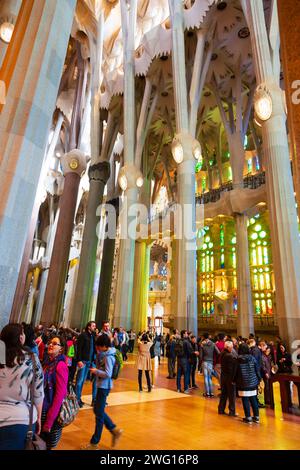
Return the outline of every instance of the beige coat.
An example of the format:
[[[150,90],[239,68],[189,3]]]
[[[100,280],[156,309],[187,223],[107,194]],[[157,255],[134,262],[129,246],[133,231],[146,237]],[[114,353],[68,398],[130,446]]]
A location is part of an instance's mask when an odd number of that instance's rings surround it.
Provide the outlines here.
[[[137,370],[151,370],[151,362],[150,349],[153,343],[151,342],[146,343],[140,342],[139,341],[138,345]]]

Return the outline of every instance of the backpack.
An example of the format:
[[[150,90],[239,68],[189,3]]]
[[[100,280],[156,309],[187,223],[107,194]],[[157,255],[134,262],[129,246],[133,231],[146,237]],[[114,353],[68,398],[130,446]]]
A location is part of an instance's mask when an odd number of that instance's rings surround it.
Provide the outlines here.
[[[150,351],[149,349],[151,359],[155,358],[154,347],[154,342],[150,348]]]
[[[123,360],[122,353],[117,348],[115,355],[115,362],[113,367],[112,378],[112,379],[116,380],[118,377],[123,367]]]
[[[184,349],[183,340],[181,339],[176,339],[174,350],[176,357],[183,357],[184,355]]]
[[[69,346],[67,353],[67,357],[71,358],[75,357],[75,349],[73,344]]]
[[[171,357],[171,341],[168,341],[166,345],[166,356],[167,358]]]

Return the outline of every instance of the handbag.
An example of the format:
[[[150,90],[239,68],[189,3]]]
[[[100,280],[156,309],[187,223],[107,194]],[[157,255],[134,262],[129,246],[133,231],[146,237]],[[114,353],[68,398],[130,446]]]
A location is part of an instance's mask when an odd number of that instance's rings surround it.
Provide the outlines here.
[[[25,445],[25,450],[47,450],[46,444],[44,440],[38,435],[33,432],[33,411],[34,403],[33,405],[34,387],[34,377],[35,373],[36,365],[34,354],[32,354],[33,370],[33,378],[30,389],[31,403],[29,417],[29,429],[27,433]]]
[[[68,393],[66,397],[63,401],[57,420],[58,423],[63,427],[67,426],[73,422],[79,410],[79,406],[77,398],[73,388],[71,384],[69,386]]]

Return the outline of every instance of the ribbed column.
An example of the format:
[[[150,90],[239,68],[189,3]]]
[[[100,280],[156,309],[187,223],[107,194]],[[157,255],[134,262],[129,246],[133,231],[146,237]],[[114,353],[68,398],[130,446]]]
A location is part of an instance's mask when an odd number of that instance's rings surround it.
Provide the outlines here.
[[[196,226],[195,219],[195,161],[194,160],[187,160],[178,165],[178,201],[182,214],[182,230],[181,237],[178,242],[177,286],[178,290],[177,297],[177,313],[175,321],[175,327],[179,329],[190,329],[195,335],[197,332],[197,297],[196,274],[196,242],[195,238],[192,234],[195,230]]]
[[[111,227],[115,233],[111,233],[109,237],[107,236],[104,241],[103,248],[101,264],[101,270],[99,283],[98,292],[95,321],[100,328],[102,322],[107,320],[109,315],[110,298],[112,281],[115,249],[116,235],[116,228],[118,223],[119,205],[119,201],[117,198],[112,200],[107,203],[108,205],[112,205],[116,215],[116,227]]]
[[[150,257],[150,247],[145,240],[140,242],[136,242],[135,253],[135,266],[134,271],[133,294],[132,310],[131,327],[137,332],[142,331],[146,328],[147,322],[148,299],[149,279]]]
[[[89,319],[92,294],[96,263],[96,258],[98,239],[96,227],[100,220],[100,209],[102,202],[104,189],[110,173],[110,167],[109,162],[104,161],[90,166],[89,173],[90,186],[82,245],[80,256],[80,260],[74,304],[71,323],[75,327],[82,328]]]
[[[135,241],[136,227],[136,215],[129,216],[129,212],[131,208],[138,200],[138,190],[136,184],[139,168],[135,168],[136,128],[135,78],[135,60],[134,56],[135,46],[135,37],[137,14],[137,0],[133,0],[128,4],[123,0],[121,2],[122,30],[124,45],[124,151],[124,160],[123,175],[126,179],[126,189],[124,193],[127,208],[120,213],[120,241],[115,302],[114,311],[114,325],[130,329],[131,318],[132,296],[134,268]],[[133,236],[130,236],[126,230],[131,225],[131,232]]]
[[[266,179],[272,246],[276,291],[276,309],[280,334],[288,343],[289,350],[293,340],[300,338],[300,247],[293,184],[290,165],[288,143],[286,129],[286,117],[282,97],[282,93],[279,87],[279,71],[274,74],[271,62],[271,55],[265,22],[263,4],[261,0],[253,2],[244,2],[243,6],[246,13],[251,33],[252,47],[254,51],[254,62],[258,83],[263,83],[266,92],[271,98],[273,107],[271,117],[262,123],[264,162],[266,170]],[[272,57],[274,64],[278,63],[279,57]],[[275,21],[273,25],[273,34],[277,34],[274,28],[278,26]]]
[[[237,330],[237,334],[247,338],[250,333],[254,333],[254,328],[253,311],[251,291],[251,282],[249,260],[248,238],[247,223],[247,216],[242,214],[243,215],[235,215],[236,234],[237,242],[236,246],[237,248],[237,277],[238,299],[238,309]]]
[[[21,9],[29,7],[28,15],[23,16],[23,21],[17,21],[15,33],[7,51],[0,74],[7,84],[6,104],[3,106],[0,117],[0,138],[1,144],[0,177],[1,194],[0,207],[0,280],[1,289],[0,298],[1,307],[0,328],[8,321],[10,314],[30,221],[49,130],[56,99],[72,23],[76,0],[34,0],[23,2]]]
[[[59,216],[54,244],[51,258],[47,284],[44,300],[41,322],[48,325],[52,322],[59,322],[61,315],[63,296],[68,266],[70,248],[74,223],[78,192],[80,180],[80,176],[86,168],[86,158],[84,154],[78,150],[73,150],[62,157],[62,165],[65,176],[64,190],[59,203]]]
[[[195,162],[192,152],[192,147],[191,143],[192,137],[189,133],[189,117],[188,112],[184,36],[183,3],[175,0],[169,0],[169,4],[171,13],[172,29],[172,66],[175,98],[176,120],[176,127],[178,135],[178,141],[182,147],[183,157],[183,161],[178,164],[178,178],[177,182],[178,194],[178,201],[182,217],[182,228],[178,242],[176,283],[178,288],[175,326],[179,329],[188,329],[197,334],[197,303],[196,270],[195,205]]]
[[[129,329],[131,322],[132,294],[133,285],[134,267],[135,245],[135,239],[131,237],[127,230],[130,225],[133,227],[136,226],[136,215],[130,216],[127,214],[129,209],[137,200],[137,188],[132,188],[125,191],[125,193],[127,208],[124,208],[120,214],[120,241],[118,267],[117,281],[114,314],[114,326],[124,326],[122,327]]]

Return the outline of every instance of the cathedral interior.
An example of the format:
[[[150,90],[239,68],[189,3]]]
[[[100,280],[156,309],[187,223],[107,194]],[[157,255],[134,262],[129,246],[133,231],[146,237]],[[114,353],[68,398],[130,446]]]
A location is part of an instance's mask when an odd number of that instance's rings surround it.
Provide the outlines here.
[[[224,330],[248,336],[250,332],[272,337],[279,335],[291,344],[300,337],[299,162],[299,96],[297,74],[300,70],[299,55],[295,52],[298,12],[293,1],[249,0],[79,0],[39,1],[3,0],[0,5],[0,121],[1,143],[0,173],[1,189],[0,214],[0,322],[2,326],[11,321],[81,328],[92,318],[139,331],[149,328],[159,333],[172,328],[217,332]],[[181,208],[182,226],[192,231],[192,236],[176,234],[177,222],[174,207]],[[106,236],[111,209],[115,220],[111,236]],[[131,224],[135,236],[122,236],[123,227]],[[287,19],[288,10],[296,17],[291,27]],[[193,249],[185,248],[188,238]],[[137,204],[144,207],[134,212]]]

